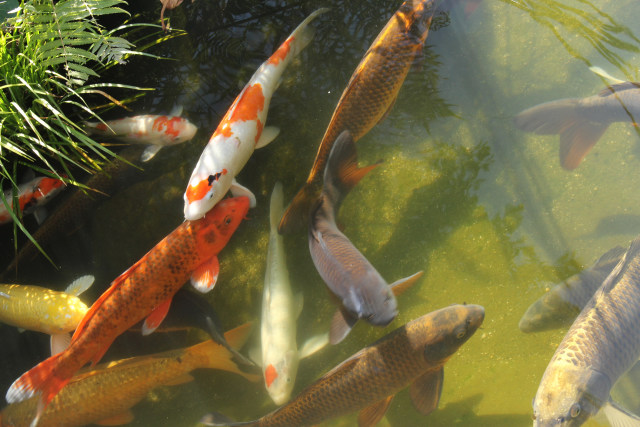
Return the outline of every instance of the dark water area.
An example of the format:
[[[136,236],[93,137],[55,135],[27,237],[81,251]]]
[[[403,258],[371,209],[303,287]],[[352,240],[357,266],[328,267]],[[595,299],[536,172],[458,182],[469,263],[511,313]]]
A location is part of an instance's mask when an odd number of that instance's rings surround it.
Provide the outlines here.
[[[595,64],[621,80],[637,80],[640,43],[637,32],[640,7],[632,0],[443,1],[421,55],[416,59],[388,116],[357,143],[360,166],[384,161],[350,192],[337,216],[343,231],[389,283],[423,269],[425,278],[398,299],[399,316],[385,329],[360,322],[345,341],[300,362],[294,395],[356,351],[412,319],[454,303],[482,304],[486,311],[485,323],[446,365],[440,408],[425,418],[413,408],[406,390],[398,394],[381,425],[484,426],[523,426],[531,424],[531,403],[545,368],[566,330],[523,334],[517,324],[527,307],[553,285],[591,265],[598,257],[616,245],[626,246],[640,231],[638,135],[630,123],[614,123],[576,170],[563,170],[558,159],[558,136],[523,132],[514,125],[514,116],[525,109],[554,99],[592,96],[609,83],[588,69]],[[331,9],[314,20],[315,38],[286,70],[270,104],[267,125],[280,127],[280,134],[272,143],[256,151],[236,179],[256,195],[257,203],[220,255],[220,276],[214,290],[204,296],[217,312],[224,331],[248,321],[255,323],[253,333],[243,352],[259,345],[259,324],[269,229],[269,198],[275,182],[283,182],[286,204],[305,181],[319,143],[342,92],[366,50],[402,2],[373,0],[295,1],[197,0],[164,12],[174,30],[186,32],[147,50],[165,59],[134,57],[104,74],[105,80],[155,89],[127,105],[137,114],[168,114],[176,105],[200,129],[192,141],[163,149],[152,161],[114,171],[107,196],[90,193],[84,207],[44,248],[58,267],[38,255],[22,265],[3,282],[39,285],[61,290],[83,273],[96,275],[96,283],[81,298],[92,303],[116,278],[183,221],[183,194],[194,166],[216,126],[256,69],[275,51],[297,25],[319,6]],[[276,409],[261,382],[251,383],[231,373],[205,369],[194,371],[195,382],[156,388],[134,408],[132,425],[192,426],[207,412],[217,411],[239,420],[251,420]],[[298,343],[328,329],[335,308],[310,258],[306,232],[284,236],[289,276],[295,293],[304,293],[305,307],[298,321]],[[48,356],[48,336],[0,324],[1,389],[5,391],[20,374]],[[206,338],[201,332],[183,330],[142,336],[135,330],[117,338],[104,361],[185,347]],[[134,22],[158,22],[160,2],[142,0],[129,5]],[[0,228],[2,269],[14,256],[14,235],[10,225]],[[57,209],[71,209],[72,190],[68,189],[48,206],[51,216]],[[325,423],[329,425],[355,425],[356,414]],[[105,114],[110,119],[132,114],[115,107]],[[114,89],[110,94],[122,100],[132,92]],[[25,218],[30,231],[38,229],[33,218]],[[127,147],[134,159],[140,147]],[[26,241],[18,235],[18,248]]]

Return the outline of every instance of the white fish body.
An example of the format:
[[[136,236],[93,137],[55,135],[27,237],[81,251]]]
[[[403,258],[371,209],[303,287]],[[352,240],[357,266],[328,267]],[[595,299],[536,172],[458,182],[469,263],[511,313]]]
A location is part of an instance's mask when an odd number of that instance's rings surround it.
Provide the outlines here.
[[[184,212],[186,220],[194,220],[203,217],[230,189],[235,196],[245,195],[251,198],[251,206],[255,206],[255,196],[247,189],[241,186],[235,181],[235,177],[242,169],[255,149],[265,146],[277,136],[279,130],[272,128],[264,128],[271,98],[277,88],[282,74],[291,61],[313,38],[314,31],[308,24],[327,9],[319,9],[306,18],[281,45],[272,56],[259,67],[228,110],[210,139],[193,171],[184,195]]]

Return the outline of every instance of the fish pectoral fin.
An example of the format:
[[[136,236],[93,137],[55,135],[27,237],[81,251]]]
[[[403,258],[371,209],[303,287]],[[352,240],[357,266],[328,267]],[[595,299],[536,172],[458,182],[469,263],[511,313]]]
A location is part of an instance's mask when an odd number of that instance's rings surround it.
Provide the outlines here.
[[[57,354],[63,351],[68,348],[71,341],[71,335],[68,333],[63,333],[59,334],[52,334],[50,339],[51,355]]]
[[[80,295],[84,292],[91,287],[95,280],[95,277],[92,275],[86,275],[80,277],[76,279],[65,289],[65,293],[70,294],[76,296]]]
[[[612,427],[636,427],[640,426],[640,417],[637,415],[632,413],[615,402],[610,400],[602,406],[601,410]]]
[[[250,208],[254,208],[256,205],[256,199],[254,194],[250,190],[243,186],[238,183],[235,178],[234,178],[230,187],[230,190],[233,196],[236,197],[247,196],[250,200]]]
[[[405,278],[398,280],[390,285],[394,296],[399,296],[416,283],[418,279],[422,277],[424,273],[422,270],[418,272]]]
[[[257,367],[258,366],[262,367],[262,357],[261,348],[257,346],[255,346],[250,348],[249,353],[249,359],[255,363]]]
[[[147,162],[153,158],[163,147],[164,146],[158,145],[148,145],[150,146],[146,147],[142,154],[140,158],[141,162]]]
[[[34,219],[35,219],[38,225],[40,225],[45,221],[48,216],[48,212],[46,208],[42,207],[37,207],[33,212]]]
[[[299,351],[299,358],[303,359],[312,355],[326,346],[329,342],[329,333],[324,333],[313,337],[307,340],[302,346]]]
[[[347,311],[345,308],[342,307],[337,310],[332,319],[329,334],[329,340],[332,345],[338,344],[340,342],[347,336],[358,319]]]
[[[164,385],[170,386],[174,386],[188,383],[194,380],[193,376],[187,373],[185,373],[164,383]]]
[[[217,256],[213,256],[212,258],[201,265],[192,273],[191,280],[192,286],[201,293],[206,293],[213,289],[217,281],[219,273],[219,262]]]
[[[115,415],[95,422],[94,423],[98,425],[105,426],[115,426],[127,424],[133,421],[134,417],[133,413],[129,410],[126,410],[123,412]]]
[[[411,384],[410,391],[411,400],[415,408],[425,416],[437,408],[439,400],[441,395],[444,377],[443,367],[435,371],[429,371],[418,378]]]
[[[391,395],[361,410],[358,416],[358,427],[368,427],[375,426],[383,417],[389,407],[394,395]]]
[[[259,139],[255,147],[256,149],[261,148],[267,145],[271,142],[277,137],[280,132],[280,128],[270,126],[266,126],[263,130]]]
[[[166,316],[169,310],[171,303],[172,298],[169,298],[157,306],[156,306],[143,323],[142,328],[142,335],[145,336],[150,334],[156,330]]]
[[[296,320],[300,315],[302,311],[304,303],[304,298],[302,292],[300,292],[295,295],[293,303],[293,306],[295,310],[296,314]]]

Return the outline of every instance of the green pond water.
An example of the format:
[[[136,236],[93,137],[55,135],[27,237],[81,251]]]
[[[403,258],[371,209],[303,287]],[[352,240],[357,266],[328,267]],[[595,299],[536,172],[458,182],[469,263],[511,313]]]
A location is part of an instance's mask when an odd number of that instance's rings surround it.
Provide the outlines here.
[[[558,160],[558,137],[529,134],[516,129],[512,118],[523,109],[558,98],[591,96],[608,83],[587,68],[597,64],[618,79],[636,80],[640,54],[640,6],[634,0],[484,0],[471,12],[465,0],[452,2],[446,13],[437,15],[422,56],[408,75],[391,114],[357,143],[360,165],[384,161],[352,190],[338,214],[344,232],[389,282],[424,269],[424,279],[398,299],[399,315],[391,325],[379,329],[361,321],[344,342],[301,361],[294,394],[361,348],[420,315],[454,303],[477,303],[486,309],[485,323],[447,364],[439,409],[425,418],[412,407],[407,390],[398,394],[381,425],[402,426],[530,426],[531,404],[544,370],[566,330],[523,334],[517,324],[527,307],[553,284],[591,265],[599,256],[616,245],[627,246],[640,230],[640,152],[636,130],[628,123],[613,123],[577,170],[564,171]],[[207,296],[227,328],[252,320],[258,332],[268,236],[268,201],[274,182],[282,180],[287,201],[304,182],[331,114],[351,74],[376,35],[402,2],[398,1],[197,1],[168,12],[172,27],[189,33],[157,46],[152,52],[175,60],[134,59],[113,78],[158,89],[131,106],[138,113],[162,113],[178,103],[200,130],[192,142],[163,150],[130,185],[100,205],[80,234],[65,237],[55,281],[61,285],[81,273],[94,272],[99,279],[93,297],[182,221],[182,195],[193,166],[221,117],[254,71],[310,12],[321,6],[332,10],[315,20],[316,38],[287,69],[270,106],[268,124],[282,129],[276,141],[256,151],[237,179],[255,193],[258,203],[220,255],[221,272],[216,288]],[[253,384],[231,374],[197,370],[194,383],[156,389],[136,407],[134,425],[192,426],[206,413],[214,410],[239,420],[254,419],[275,409],[261,382]],[[309,256],[306,233],[284,236],[292,287],[304,293],[305,307],[298,323],[298,342],[328,329],[335,308]],[[148,353],[171,347],[170,338],[134,338]],[[160,4],[146,2],[138,19],[156,20]],[[325,423],[327,425],[355,425],[355,414]],[[52,277],[52,270],[44,262],[42,276]],[[243,351],[258,343],[257,332]]]

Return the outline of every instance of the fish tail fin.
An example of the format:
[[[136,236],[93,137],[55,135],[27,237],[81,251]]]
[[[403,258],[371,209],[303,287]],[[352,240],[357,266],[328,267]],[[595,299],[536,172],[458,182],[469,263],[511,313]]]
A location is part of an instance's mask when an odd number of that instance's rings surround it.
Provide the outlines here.
[[[6,399],[8,403],[14,403],[26,400],[39,393],[40,395],[37,412],[32,426],[36,425],[38,420],[43,413],[48,404],[67,383],[71,378],[60,378],[53,374],[53,369],[59,362],[60,358],[63,352],[50,357],[37,365],[17,379],[10,387],[6,395]]]
[[[608,127],[609,123],[594,123],[581,116],[576,108],[579,99],[562,99],[541,104],[528,109],[518,114],[515,119],[516,126],[522,130],[539,134],[560,134],[560,147],[559,154],[562,167],[568,170],[575,169],[590,150],[597,142]]]
[[[357,167],[357,153],[354,141],[349,131],[344,131],[338,136],[329,156],[325,170],[324,177],[324,192],[333,199],[336,208],[344,196],[371,170],[379,165],[380,163],[375,164],[361,168]]]
[[[270,206],[270,223],[271,233],[278,229],[281,219],[283,215],[283,192],[282,183],[278,181],[275,185],[271,195]]]
[[[294,30],[290,37],[293,38],[292,48],[294,56],[298,54],[311,42],[315,35],[315,28],[308,25],[318,16],[328,11],[328,8],[321,8],[312,13]]]
[[[317,186],[312,183],[307,182],[297,193],[285,211],[280,220],[278,231],[281,234],[291,233],[302,229],[306,226],[310,211],[315,201],[317,200],[319,192]]]
[[[235,355],[225,347],[210,340],[209,340],[189,348],[191,352],[202,357],[203,363],[198,367],[223,370],[241,375],[249,381],[256,382],[262,379],[260,375],[251,374],[240,370],[236,363],[232,360]],[[252,329],[252,324],[249,322],[228,331],[224,334],[226,340],[233,349],[237,349],[243,346],[247,339]]]

